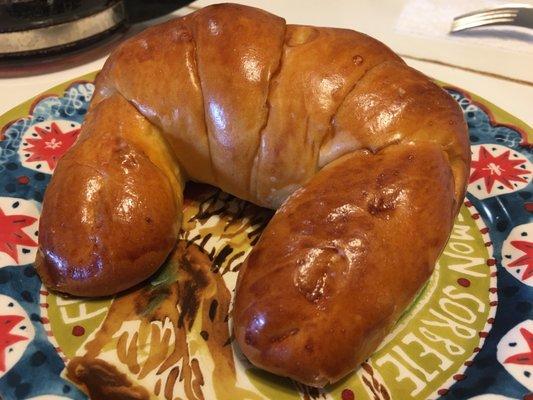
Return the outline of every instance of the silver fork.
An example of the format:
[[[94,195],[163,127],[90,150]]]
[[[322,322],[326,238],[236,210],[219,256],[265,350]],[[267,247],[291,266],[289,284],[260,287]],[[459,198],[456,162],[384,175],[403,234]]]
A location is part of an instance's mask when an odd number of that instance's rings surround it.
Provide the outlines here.
[[[533,6],[524,4],[517,5],[513,4],[494,8],[471,12],[454,18],[450,32],[457,32],[477,27],[493,25],[509,25],[520,26],[528,28],[533,28]]]

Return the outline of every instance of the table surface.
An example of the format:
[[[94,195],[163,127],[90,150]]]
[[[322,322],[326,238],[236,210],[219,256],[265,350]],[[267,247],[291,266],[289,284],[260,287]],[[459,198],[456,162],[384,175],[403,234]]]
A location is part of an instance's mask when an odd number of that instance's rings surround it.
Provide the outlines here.
[[[507,111],[532,126],[533,122],[533,51],[512,52],[504,49],[484,45],[484,36],[473,36],[472,40],[450,41],[430,36],[426,37],[406,34],[394,29],[403,8],[408,2],[397,0],[389,0],[378,2],[371,0],[362,0],[355,2],[348,0],[336,0],[334,8],[331,3],[320,0],[244,0],[232,0],[235,2],[257,6],[282,16],[290,23],[294,23],[351,28],[364,32],[384,42],[401,55],[407,63],[431,77],[465,89],[482,97]],[[71,68],[47,74],[24,77],[0,79],[0,115],[24,101],[58,84],[96,70],[100,69],[105,61],[105,56],[96,60]],[[182,15],[216,2],[209,0],[199,0],[173,13],[175,15]],[[532,37],[527,35],[523,36],[533,50]],[[170,17],[170,15],[144,24],[153,24]],[[133,28],[138,31],[145,25]]]

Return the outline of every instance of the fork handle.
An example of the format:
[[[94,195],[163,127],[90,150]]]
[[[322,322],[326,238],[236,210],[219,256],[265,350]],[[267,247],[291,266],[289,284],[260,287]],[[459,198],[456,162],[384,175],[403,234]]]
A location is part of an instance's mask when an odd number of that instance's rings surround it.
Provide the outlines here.
[[[533,29],[533,8],[521,8],[518,13],[516,20],[514,21],[514,25],[520,26]]]

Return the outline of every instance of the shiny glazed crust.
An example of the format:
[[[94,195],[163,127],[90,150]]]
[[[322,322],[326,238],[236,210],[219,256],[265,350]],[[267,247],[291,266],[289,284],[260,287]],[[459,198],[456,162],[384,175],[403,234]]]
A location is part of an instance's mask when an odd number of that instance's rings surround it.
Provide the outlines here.
[[[79,140],[60,161],[45,196],[39,232],[40,248],[35,266],[49,289],[78,296],[102,296],[116,293],[140,283],[157,270],[175,244],[180,224],[183,186],[186,180],[204,181],[261,206],[279,209],[239,274],[233,314],[236,340],[251,362],[267,370],[318,387],[341,379],[370,355],[429,276],[447,239],[464,194],[470,159],[466,128],[460,108],[448,95],[422,74],[410,68],[385,45],[363,34],[349,30],[289,25],[281,18],[251,7],[226,4],[207,7],[190,15],[153,27],[123,43],[112,53],[97,79],[95,94]]]

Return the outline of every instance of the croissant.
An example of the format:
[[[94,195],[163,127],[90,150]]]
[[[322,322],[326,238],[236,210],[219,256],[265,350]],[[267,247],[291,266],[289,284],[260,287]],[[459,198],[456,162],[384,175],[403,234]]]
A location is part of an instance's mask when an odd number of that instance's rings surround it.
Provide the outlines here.
[[[277,211],[239,273],[233,311],[234,333],[241,350],[254,365],[316,387],[337,381],[358,366],[375,349],[429,277],[447,239],[464,196],[470,157],[466,126],[459,106],[433,82],[407,65],[385,45],[361,33],[349,30],[285,24],[285,20],[259,9],[223,3],[149,29],[121,44],[111,55],[96,80],[95,93],[78,141],[59,163],[45,195],[39,231],[40,248],[35,266],[47,288],[77,296],[102,296],[117,293],[143,281],[157,270],[174,246],[180,227],[184,184],[188,180],[206,182],[243,199]]]

